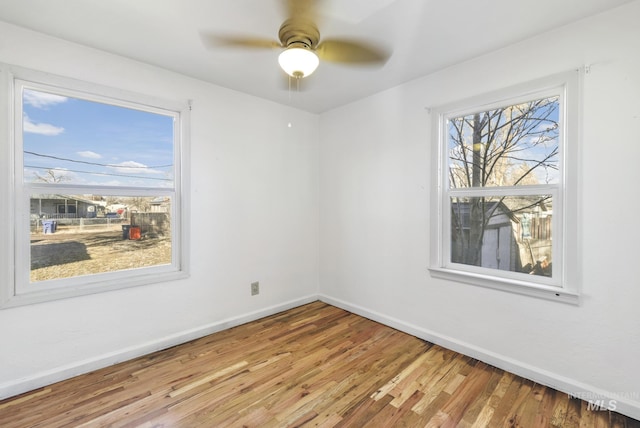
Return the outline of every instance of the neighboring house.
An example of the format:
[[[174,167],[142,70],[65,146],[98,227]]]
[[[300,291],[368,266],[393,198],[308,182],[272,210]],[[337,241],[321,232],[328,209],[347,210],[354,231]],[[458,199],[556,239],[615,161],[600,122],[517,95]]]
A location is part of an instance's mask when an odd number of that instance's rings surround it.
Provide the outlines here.
[[[509,207],[503,202],[490,202],[485,205],[485,213],[487,220],[483,231],[481,253],[479,266],[502,270],[551,275],[551,266],[546,264],[547,260],[551,260],[551,233],[552,211],[548,209],[542,204],[525,209],[520,209],[514,214],[515,207]],[[471,221],[470,203],[452,203],[452,260],[456,262],[462,262],[464,258],[463,254],[470,238]],[[544,267],[544,272],[537,270],[540,266]]]
[[[103,201],[94,201],[79,197],[56,195],[32,195],[30,202],[30,213],[40,218],[47,219],[80,218],[94,218],[98,216],[104,216],[105,207]]]
[[[158,197],[153,199],[150,203],[150,212],[155,213],[161,212],[162,213],[170,213],[170,198],[164,197]]]

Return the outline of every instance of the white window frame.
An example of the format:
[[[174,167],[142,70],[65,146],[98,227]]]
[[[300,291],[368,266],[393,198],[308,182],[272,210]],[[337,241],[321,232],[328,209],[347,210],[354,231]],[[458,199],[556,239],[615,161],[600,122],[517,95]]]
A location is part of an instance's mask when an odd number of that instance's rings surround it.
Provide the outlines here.
[[[431,112],[433,153],[431,178],[432,182],[430,231],[431,235],[429,272],[433,277],[568,303],[579,304],[580,262],[579,232],[581,221],[578,209],[579,195],[578,179],[580,170],[579,153],[580,136],[582,69],[552,76],[434,108]],[[559,161],[560,175],[558,184],[533,186],[493,187],[460,190],[449,188],[448,168],[449,164],[447,120],[477,112],[557,95],[560,101],[559,122]],[[467,265],[451,262],[450,234],[451,228],[450,197],[475,195],[518,196],[548,194],[553,197],[553,278]]]
[[[2,136],[4,149],[0,168],[6,171],[0,191],[4,201],[11,201],[1,213],[9,220],[1,227],[0,236],[7,245],[1,249],[8,254],[0,263],[4,276],[0,285],[0,309],[160,282],[177,280],[188,277],[188,226],[185,216],[188,205],[188,181],[189,137],[190,103],[173,102],[130,92],[14,66],[0,64],[0,99],[9,101],[0,105],[0,125],[8,131]],[[142,187],[28,183],[24,180],[22,131],[23,111],[22,89],[31,89],[169,116],[174,118],[174,184],[172,188],[152,187]],[[109,196],[170,196],[172,200],[171,207],[171,264],[146,267],[30,283],[30,241],[29,237],[30,195],[39,193],[94,194]]]

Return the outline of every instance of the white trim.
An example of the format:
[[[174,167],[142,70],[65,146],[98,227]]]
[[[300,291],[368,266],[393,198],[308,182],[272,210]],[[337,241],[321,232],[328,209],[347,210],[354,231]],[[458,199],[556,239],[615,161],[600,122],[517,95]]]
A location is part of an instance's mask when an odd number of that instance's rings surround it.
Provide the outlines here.
[[[558,301],[579,304],[579,248],[578,243],[581,217],[578,211],[579,191],[578,179],[580,170],[579,154],[580,122],[581,72],[574,70],[522,84],[430,109],[432,128],[431,198],[430,245],[429,272],[435,277]],[[559,162],[562,174],[557,183],[546,185],[452,189],[448,188],[448,156],[446,144],[446,119],[510,104],[551,96],[560,96],[559,124],[561,131],[559,135]],[[451,229],[448,209],[450,196],[517,196],[532,194],[548,194],[552,196],[554,209],[553,227],[553,277],[549,278],[454,263],[449,260],[450,248],[448,233]]]
[[[0,383],[0,400],[26,392],[86,373],[178,345],[221,331],[285,311],[318,300],[317,294],[304,297],[268,307],[194,328],[125,348],[40,372],[8,382]]]
[[[0,309],[140,285],[187,278],[189,274],[189,227],[186,214],[189,206],[189,148],[191,103],[166,100],[55,75],[0,63],[1,94],[6,91],[8,104],[2,106],[0,124],[7,124],[7,156],[3,156],[9,175],[6,200],[12,201],[6,229],[1,231],[9,235],[2,241],[7,242],[7,265],[0,286]],[[15,96],[16,90],[30,89],[157,114],[173,119],[174,126],[173,171],[173,182],[171,187],[128,187],[27,183],[23,183],[23,162],[22,144],[22,135],[14,131],[22,128],[22,98]],[[117,196],[168,196],[172,197],[171,210],[171,264],[46,281],[34,284],[29,283],[29,247],[22,244],[29,229],[29,198],[32,193],[53,193],[90,193]]]
[[[319,294],[319,300],[326,303],[383,324],[432,343],[484,362],[493,366],[573,396],[582,397],[589,395],[615,401],[617,406],[615,411],[636,419],[640,419],[640,400],[636,401],[620,395],[597,387],[514,359],[488,350],[435,332],[351,303],[322,294]]]
[[[311,295],[230,318],[218,321],[141,344],[44,371],[0,384],[0,400],[39,388],[102,368],[168,348],[246,323],[269,316],[319,300],[323,302],[372,320],[448,349],[479,360],[498,368],[571,395],[580,397],[586,394],[615,400],[617,404],[617,412],[636,419],[640,419],[640,401],[636,401],[585,383],[540,368],[435,332],[378,312],[323,294]]]
[[[163,266],[141,268],[122,271],[109,272],[87,276],[67,278],[65,282],[64,279],[47,281],[45,284],[54,283],[48,290],[43,287],[37,290],[10,296],[0,305],[0,309],[9,308],[61,299],[76,297],[138,286],[157,284],[163,282],[182,280],[189,277],[188,272],[170,270]],[[59,286],[60,282],[64,282],[69,285]],[[96,278],[92,282],[91,278]]]
[[[580,305],[580,296],[578,293],[566,290],[553,285],[535,284],[528,282],[518,280],[514,278],[502,278],[491,275],[491,276],[473,272],[457,271],[441,268],[429,268],[429,271],[433,277],[437,278],[480,286],[518,294],[577,305]]]
[[[12,89],[13,84],[11,74],[7,71],[8,67],[0,62],[0,94],[7,94],[5,100],[0,103],[0,174],[4,174],[4,178],[0,180],[0,200],[6,203],[0,204],[0,218],[4,219],[3,225],[0,229],[0,241],[2,242],[0,250],[0,306],[9,299],[12,292],[15,278],[13,269],[15,260],[14,247],[15,211],[12,203],[5,202],[14,200],[14,166],[13,162],[15,149],[12,143],[13,139],[14,128],[11,123],[10,119],[13,115],[14,96]]]

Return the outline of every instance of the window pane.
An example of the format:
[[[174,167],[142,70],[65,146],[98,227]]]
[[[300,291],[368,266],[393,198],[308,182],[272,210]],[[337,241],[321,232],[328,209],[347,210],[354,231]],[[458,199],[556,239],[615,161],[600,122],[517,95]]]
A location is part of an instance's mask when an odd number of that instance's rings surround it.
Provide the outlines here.
[[[163,196],[153,197],[124,197],[89,195],[32,194],[30,198],[30,243],[31,260],[30,281],[34,282],[153,266],[171,264],[171,198]]]
[[[451,197],[451,262],[534,275],[552,276],[552,197],[548,195],[530,196],[488,197]]]
[[[142,187],[173,187],[174,131],[174,117],[170,116],[28,89],[23,89],[23,112],[24,181],[29,182]]]
[[[458,117],[451,118],[447,121],[449,164],[449,184],[451,188],[508,186],[558,183],[559,117],[559,98],[557,97],[546,98]]]

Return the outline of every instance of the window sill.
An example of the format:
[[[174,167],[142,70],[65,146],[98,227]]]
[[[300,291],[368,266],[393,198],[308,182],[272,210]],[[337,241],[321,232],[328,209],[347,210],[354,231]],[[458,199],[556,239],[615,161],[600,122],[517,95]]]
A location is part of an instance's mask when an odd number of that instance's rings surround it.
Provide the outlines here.
[[[64,299],[117,290],[140,286],[150,285],[163,282],[175,281],[188,278],[190,274],[184,270],[177,271],[152,273],[142,273],[138,275],[123,276],[120,272],[115,272],[115,276],[122,276],[123,278],[117,281],[111,280],[99,280],[78,286],[58,288],[15,294],[4,299],[0,299],[0,310],[15,307],[46,302],[55,300]],[[105,276],[105,274],[97,275],[97,277]]]
[[[464,272],[441,268],[428,268],[432,277],[500,290],[512,293],[530,296],[575,305],[579,305],[580,301],[578,293],[557,287],[535,284],[528,282],[502,278],[474,273]]]

